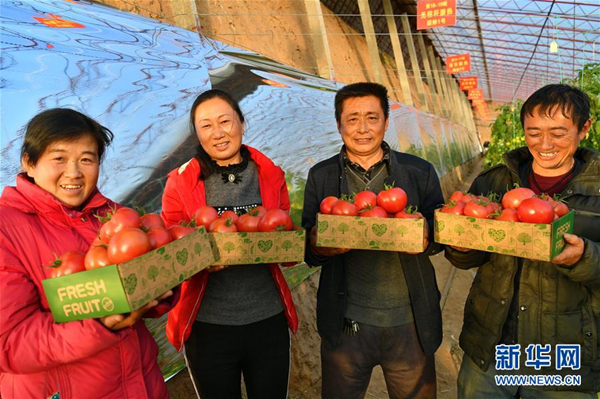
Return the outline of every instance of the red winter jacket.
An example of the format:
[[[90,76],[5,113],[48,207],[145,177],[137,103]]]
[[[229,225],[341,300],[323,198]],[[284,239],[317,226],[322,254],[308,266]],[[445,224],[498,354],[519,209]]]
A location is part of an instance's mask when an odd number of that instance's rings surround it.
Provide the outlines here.
[[[178,224],[182,221],[190,221],[196,209],[206,204],[206,199],[204,182],[199,179],[200,173],[200,163],[195,158],[169,173],[162,201],[162,216],[168,226]],[[205,270],[195,275],[181,285],[181,296],[177,305],[169,312],[167,326],[167,337],[178,351],[183,350],[183,344],[188,338],[191,331],[191,327],[196,318],[209,278],[209,273]],[[289,211],[290,204],[284,172],[262,153],[253,148],[246,146],[258,169],[259,185],[262,202],[267,209],[281,209]],[[271,264],[269,267],[282,301],[289,327],[294,333],[297,331],[298,321],[290,290],[278,265]]]
[[[56,324],[51,315],[41,281],[50,276],[46,266],[54,259],[54,255],[73,250],[86,251],[96,236],[100,223],[93,215],[107,210],[113,203],[96,190],[82,211],[76,211],[61,204],[54,196],[32,183],[22,174],[17,177],[17,187],[6,187],[0,200],[0,395],[3,399],[18,398],[47,398],[57,393],[60,399],[78,398],[168,398],[166,386],[156,360],[158,349],[154,339],[141,321],[131,327],[113,333],[94,319]]]

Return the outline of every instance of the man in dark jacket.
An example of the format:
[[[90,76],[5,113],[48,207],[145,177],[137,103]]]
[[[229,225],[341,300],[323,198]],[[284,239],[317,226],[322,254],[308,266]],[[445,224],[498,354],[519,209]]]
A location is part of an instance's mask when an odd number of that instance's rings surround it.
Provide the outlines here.
[[[479,267],[465,306],[464,326],[460,338],[460,344],[465,353],[458,381],[459,398],[489,397],[500,398],[526,397],[547,398],[597,398],[596,392],[600,391],[600,231],[600,156],[595,150],[577,147],[590,127],[590,99],[584,92],[566,85],[549,85],[538,90],[522,105],[521,117],[527,146],[504,154],[505,163],[483,172],[477,177],[469,191],[475,194],[486,194],[493,191],[502,195],[516,183],[537,193],[558,194],[575,213],[573,234],[565,234],[565,249],[548,263],[506,255],[446,247],[446,257],[456,266],[463,269]],[[500,374],[517,375],[542,375],[560,376],[551,385],[547,379],[539,386],[530,386],[530,382],[512,382],[502,385]],[[580,384],[558,386],[559,378],[568,384],[570,376],[581,378]]]
[[[306,262],[312,266],[322,266],[317,304],[317,326],[322,339],[321,349],[322,367],[322,397],[327,398],[364,398],[374,366],[382,366],[390,398],[430,398],[436,395],[434,354],[442,339],[441,318],[435,275],[429,256],[442,250],[438,244],[426,242],[426,251],[418,254],[316,247],[316,218],[321,202],[325,197],[357,193],[366,189],[378,193],[387,185],[399,186],[407,193],[409,205],[417,205],[427,221],[425,225],[428,231],[432,231],[434,209],[444,201],[437,175],[432,165],[423,159],[391,150],[383,140],[388,125],[389,107],[386,87],[372,83],[356,83],[344,87],[336,94],[335,111],[338,128],[344,143],[340,153],[314,166],[309,172],[306,186],[302,225],[310,232],[306,255]]]

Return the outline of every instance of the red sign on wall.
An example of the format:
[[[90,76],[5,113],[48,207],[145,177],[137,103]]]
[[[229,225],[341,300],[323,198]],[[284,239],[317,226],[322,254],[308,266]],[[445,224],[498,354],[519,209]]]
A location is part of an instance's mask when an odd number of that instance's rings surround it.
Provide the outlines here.
[[[470,77],[463,77],[459,78],[460,91],[461,90],[465,90],[476,89],[478,84],[478,78],[474,76]]]
[[[446,74],[454,74],[460,72],[466,71],[470,71],[470,55],[471,54],[468,53],[459,55],[446,57]]]
[[[468,99],[471,100],[483,100],[484,98],[482,89],[472,89],[468,91]]]
[[[417,2],[417,29],[419,30],[428,29],[436,27],[448,26],[452,26],[456,24],[456,0],[422,0]]]

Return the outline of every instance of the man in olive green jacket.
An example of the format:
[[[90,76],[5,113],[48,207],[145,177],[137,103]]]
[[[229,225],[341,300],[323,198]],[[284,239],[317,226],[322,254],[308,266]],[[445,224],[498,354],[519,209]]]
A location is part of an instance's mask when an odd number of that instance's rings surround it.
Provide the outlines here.
[[[521,115],[527,146],[504,154],[504,163],[483,172],[475,180],[469,192],[479,195],[492,191],[502,195],[516,183],[537,193],[559,194],[575,213],[574,234],[565,234],[565,249],[548,263],[501,254],[446,247],[446,257],[460,269],[479,268],[465,305],[464,324],[459,342],[465,353],[458,381],[458,398],[501,398],[526,397],[555,398],[564,397],[598,398],[596,392],[600,391],[600,240],[600,154],[590,149],[577,147],[590,128],[589,111],[590,98],[577,89],[564,85],[549,85],[537,91],[523,105]],[[555,348],[564,344],[580,345],[580,368],[567,357],[567,366],[557,357],[565,353]],[[542,381],[541,386],[530,386],[532,380],[510,381],[499,379],[499,375],[531,375],[561,376],[556,379]],[[572,386],[555,386],[559,379],[569,383],[568,376],[581,376],[581,384]],[[506,360],[510,353],[521,353],[514,365],[507,367]]]

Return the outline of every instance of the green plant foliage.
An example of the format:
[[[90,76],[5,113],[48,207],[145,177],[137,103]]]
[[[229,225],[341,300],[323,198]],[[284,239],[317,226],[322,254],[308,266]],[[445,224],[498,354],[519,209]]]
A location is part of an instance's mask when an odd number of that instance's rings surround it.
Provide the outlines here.
[[[484,170],[501,163],[503,154],[509,151],[526,145],[522,126],[520,122],[520,113],[522,104],[522,100],[518,100],[513,103],[507,103],[498,108],[499,113],[496,120],[491,127],[491,141],[484,162]],[[574,79],[566,79],[562,82],[579,88],[588,94],[591,100],[590,116],[592,124],[585,138],[581,141],[580,146],[590,147],[600,152],[600,63],[592,63],[584,66],[578,73]]]
[[[563,82],[579,88],[590,96],[591,101],[590,116],[592,124],[585,138],[581,141],[580,146],[590,147],[600,152],[600,63],[592,63],[585,65],[578,73],[576,78],[563,80]]]
[[[507,152],[525,145],[524,131],[520,121],[520,113],[522,105],[522,101],[518,100],[514,103],[505,104],[496,109],[500,112],[491,127],[491,141],[485,159],[483,166],[485,170],[502,162],[502,156]]]

